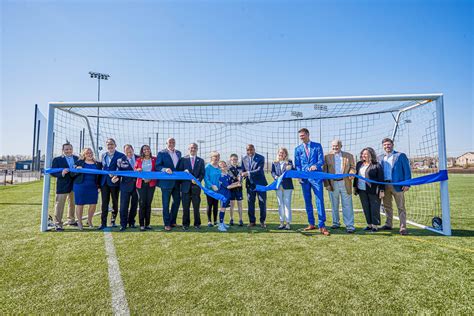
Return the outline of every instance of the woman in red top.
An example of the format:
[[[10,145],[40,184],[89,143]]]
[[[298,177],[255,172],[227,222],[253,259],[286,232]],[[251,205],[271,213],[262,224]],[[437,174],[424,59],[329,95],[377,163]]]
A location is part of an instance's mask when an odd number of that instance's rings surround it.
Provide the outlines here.
[[[139,212],[139,216],[140,230],[143,231],[147,230],[151,230],[150,222],[151,214],[151,206],[155,189],[158,180],[152,180],[137,178],[136,185],[139,197],[139,203],[140,207]],[[152,157],[150,147],[147,145],[143,145],[140,150],[140,157],[136,161],[134,170],[138,171],[155,171],[156,157]]]

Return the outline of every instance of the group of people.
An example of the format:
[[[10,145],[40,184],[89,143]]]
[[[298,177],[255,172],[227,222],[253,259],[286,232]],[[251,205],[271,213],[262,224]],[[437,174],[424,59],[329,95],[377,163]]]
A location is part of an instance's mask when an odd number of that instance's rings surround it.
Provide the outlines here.
[[[106,150],[97,161],[91,148],[83,148],[79,157],[73,154],[73,148],[70,143],[62,144],[63,155],[53,159],[52,168],[62,168],[62,172],[52,173],[57,179],[55,214],[56,231],[63,231],[63,215],[66,201],[69,200],[68,224],[83,229],[82,217],[85,205],[89,205],[87,220],[88,226],[93,227],[92,220],[98,200],[98,193],[101,192],[101,224],[98,229],[107,228],[110,201],[112,205],[111,226],[116,227],[117,217],[120,213],[120,230],[124,232],[128,228],[136,228],[136,216],[138,210],[140,231],[150,230],[151,208],[156,186],[161,189],[164,229],[169,231],[178,226],[177,221],[180,204],[182,205],[182,229],[189,230],[191,225],[190,212],[191,204],[193,209],[193,226],[198,230],[201,226],[200,206],[201,202],[201,188],[195,181],[204,182],[206,188],[221,194],[227,199],[224,203],[207,194],[207,227],[217,226],[220,231],[225,231],[232,225],[244,226],[242,210],[243,190],[244,185],[247,193],[249,227],[257,226],[256,201],[259,206],[259,225],[266,229],[266,210],[267,192],[257,190],[257,185],[266,186],[267,182],[264,171],[265,158],[256,152],[254,145],[248,143],[245,155],[240,163],[238,155],[232,154],[227,162],[221,159],[219,152],[212,152],[208,165],[198,154],[198,144],[190,143],[186,157],[176,148],[175,138],[168,138],[165,148],[154,157],[149,146],[144,144],[140,149],[139,156],[135,154],[133,146],[127,143],[123,148],[123,153],[116,150],[117,144],[111,137],[106,141]],[[308,221],[305,231],[318,230],[325,235],[331,234],[325,226],[326,218],[324,203],[323,186],[329,191],[332,207],[333,230],[341,227],[338,204],[342,204],[343,220],[347,233],[355,232],[352,193],[359,196],[367,222],[366,230],[375,232],[379,229],[381,202],[386,214],[386,223],[380,229],[391,230],[393,226],[393,215],[392,198],[396,200],[400,221],[400,234],[407,235],[404,193],[409,190],[409,186],[397,186],[390,183],[411,179],[410,165],[407,156],[393,150],[393,141],[388,138],[381,140],[385,154],[376,156],[374,149],[367,147],[360,152],[360,160],[356,165],[353,155],[342,151],[342,141],[333,140],[331,152],[324,156],[321,144],[311,141],[309,129],[303,128],[298,131],[301,144],[295,148],[293,163],[286,148],[279,148],[276,159],[272,164],[271,176],[276,180],[288,170],[311,172],[324,172],[332,174],[356,174],[379,183],[373,183],[348,176],[329,180],[298,179],[302,189]],[[192,174],[196,180],[146,179],[132,177],[72,172],[71,168],[113,171],[157,171],[172,174],[178,170]],[[291,230],[292,214],[291,204],[294,187],[292,178],[284,178],[276,192],[280,224],[279,229]],[[319,223],[316,225],[313,206],[313,194],[315,197]],[[228,226],[224,221],[226,209],[230,209],[230,220]],[[238,223],[234,221],[234,210],[238,212]]]

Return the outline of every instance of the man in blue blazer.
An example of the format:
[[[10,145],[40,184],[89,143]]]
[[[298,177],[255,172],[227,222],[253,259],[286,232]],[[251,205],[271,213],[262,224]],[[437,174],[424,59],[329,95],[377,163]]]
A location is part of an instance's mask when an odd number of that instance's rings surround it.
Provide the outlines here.
[[[135,228],[135,221],[138,205],[138,196],[136,188],[136,178],[132,177],[113,177],[111,181],[116,182],[120,181],[120,221],[121,226],[120,231],[126,230],[127,225],[132,228]],[[134,171],[135,162],[140,157],[136,155],[135,156],[133,146],[127,143],[124,147],[125,156],[117,160],[117,171]]]
[[[190,206],[192,201],[194,216],[194,228],[199,229],[201,225],[200,213],[201,193],[201,189],[194,181],[182,181],[181,184],[182,201],[183,213],[183,229],[188,231],[190,224]],[[205,174],[205,167],[204,160],[197,156],[198,146],[196,143],[191,143],[188,147],[189,155],[181,158],[178,164],[178,170],[191,173],[200,183],[203,179]]]
[[[253,144],[248,144],[246,148],[247,155],[242,158],[242,171],[241,175],[246,179],[246,184],[248,203],[249,228],[250,227],[256,226],[255,207],[256,198],[258,194],[258,200],[260,211],[260,224],[262,228],[266,227],[265,221],[266,219],[266,201],[267,197],[266,192],[256,192],[256,185],[266,186],[268,184],[264,172],[265,160],[263,156],[256,153],[255,148]]]
[[[408,233],[406,225],[406,213],[404,193],[408,191],[410,187],[408,186],[393,186],[388,183],[408,180],[412,178],[410,164],[409,160],[405,154],[397,151],[393,150],[394,144],[392,139],[388,138],[384,138],[381,143],[386,154],[379,155],[378,160],[384,169],[384,179],[387,183],[385,186],[385,194],[383,200],[383,204],[386,215],[386,224],[380,228],[386,230],[391,230],[393,226],[393,217],[392,196],[397,204],[400,223],[400,235],[407,235]]]
[[[110,197],[112,198],[112,209],[113,207],[111,223],[112,227],[116,227],[116,218],[118,214],[118,204],[120,185],[120,181],[115,182],[112,180],[113,176],[102,176],[100,181],[101,197],[102,204],[101,225],[98,229],[101,230],[107,227],[107,220],[109,207]],[[106,142],[107,151],[101,155],[101,161],[103,166],[103,170],[116,171],[117,169],[117,160],[126,156],[123,153],[116,151],[116,141],[112,138],[108,138]]]
[[[180,202],[180,181],[172,180],[160,180],[158,184],[162,192],[162,197],[163,217],[165,229],[169,229],[169,227],[177,227],[176,220],[178,213]],[[169,138],[167,141],[167,147],[157,154],[156,170],[172,174],[172,172],[177,170],[178,163],[181,156],[181,152],[175,149],[176,142],[174,138]],[[173,201],[170,214],[170,202],[172,196]]]
[[[63,224],[62,219],[66,201],[68,198],[69,202],[68,215],[68,220],[67,224],[72,225],[77,225],[75,217],[75,206],[73,188],[73,179],[69,173],[69,169],[74,167],[75,164],[79,157],[73,154],[73,146],[68,142],[62,145],[62,149],[63,155],[54,158],[52,162],[52,168],[64,168],[62,172],[54,173],[50,175],[57,178],[56,187],[55,217],[55,223],[56,231],[63,231]]]
[[[321,144],[310,141],[308,129],[303,128],[298,131],[301,144],[295,148],[295,166],[298,171],[311,172],[320,172],[324,163],[324,156]],[[311,189],[315,193],[318,215],[318,227],[321,233],[327,236],[329,233],[325,226],[326,216],[324,205],[323,185],[323,181],[310,179],[301,179],[300,181],[302,188],[309,225],[309,226],[304,229],[307,231],[316,229],[315,224],[315,219],[313,210]]]

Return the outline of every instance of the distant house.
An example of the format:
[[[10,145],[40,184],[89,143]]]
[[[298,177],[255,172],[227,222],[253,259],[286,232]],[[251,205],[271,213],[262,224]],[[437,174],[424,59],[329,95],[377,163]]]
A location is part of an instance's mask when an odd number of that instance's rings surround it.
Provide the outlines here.
[[[447,160],[447,167],[449,168],[454,167],[456,162],[456,158],[454,157],[449,157]]]
[[[461,166],[465,166],[474,165],[474,152],[467,152],[462,155],[456,158],[456,165]]]

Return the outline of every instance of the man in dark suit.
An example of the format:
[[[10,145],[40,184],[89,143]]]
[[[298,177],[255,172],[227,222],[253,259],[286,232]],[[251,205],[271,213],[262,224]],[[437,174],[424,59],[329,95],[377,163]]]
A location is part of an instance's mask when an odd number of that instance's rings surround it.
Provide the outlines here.
[[[52,162],[52,168],[64,168],[62,172],[50,174],[57,178],[56,189],[55,218],[55,223],[56,231],[63,231],[63,224],[62,219],[66,201],[68,199],[69,205],[68,220],[67,224],[72,225],[77,225],[75,217],[75,208],[73,188],[73,179],[69,173],[69,169],[74,167],[74,165],[78,159],[78,156],[73,155],[73,146],[68,142],[62,145],[63,156],[55,157]]]
[[[180,182],[175,180],[160,180],[158,185],[161,189],[162,193],[163,221],[164,219],[165,230],[169,230],[173,227],[176,227],[176,220],[178,213],[180,202]],[[172,174],[172,172],[177,170],[178,163],[181,156],[181,152],[175,149],[176,142],[174,138],[169,138],[167,141],[167,147],[157,154],[156,170]],[[170,214],[170,202],[172,196],[173,201]]]
[[[135,228],[135,218],[137,213],[138,203],[138,196],[136,188],[136,178],[132,177],[113,177],[111,182],[116,182],[120,181],[120,224],[121,226],[120,231],[126,230],[128,224],[131,228]],[[122,171],[133,171],[138,156],[134,154],[133,145],[127,144],[124,147],[125,156],[117,160],[117,170]]]
[[[194,228],[199,229],[201,225],[200,213],[201,189],[194,180],[190,181],[182,181],[181,184],[182,201],[183,211],[183,229],[188,231],[190,224],[190,205],[192,201],[194,215]],[[201,182],[203,180],[205,173],[205,169],[204,160],[197,156],[198,146],[196,143],[191,143],[188,147],[189,155],[186,156],[180,159],[177,170],[191,173],[195,178]]]
[[[112,182],[113,176],[101,176],[100,184],[102,204],[101,223],[99,230],[101,230],[107,227],[107,221],[110,198],[112,196],[112,209],[113,207],[111,223],[112,227],[116,227],[115,221],[118,214],[118,204],[120,185],[120,181]],[[103,170],[116,171],[117,169],[117,160],[126,156],[123,153],[116,151],[116,143],[114,139],[110,138],[106,142],[107,152],[103,153],[101,157],[101,161],[103,166]]]
[[[249,227],[252,227],[256,225],[255,209],[256,196],[258,195],[259,206],[260,210],[260,224],[262,228],[266,227],[265,221],[266,219],[266,192],[256,192],[256,185],[261,185],[265,186],[268,184],[264,173],[265,160],[263,156],[256,153],[253,143],[246,146],[247,155],[242,158],[242,177],[246,178],[246,184],[248,203]]]

